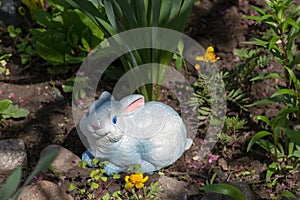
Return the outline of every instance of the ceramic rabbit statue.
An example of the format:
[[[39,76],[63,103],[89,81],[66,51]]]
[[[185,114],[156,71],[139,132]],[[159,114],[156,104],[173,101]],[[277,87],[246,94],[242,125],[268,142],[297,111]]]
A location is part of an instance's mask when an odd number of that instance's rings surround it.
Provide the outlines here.
[[[79,126],[81,131],[86,137],[89,143],[90,148],[82,154],[82,159],[88,163],[95,157],[100,161],[108,161],[109,163],[105,169],[107,174],[117,173],[128,170],[130,165],[137,164],[141,164],[141,170],[145,173],[151,173],[162,168],[170,165],[176,161],[191,145],[192,141],[187,135],[185,126],[180,116],[169,106],[159,102],[152,102],[144,103],[144,96],[135,94],[125,97],[119,101],[115,101],[111,94],[107,92],[103,92],[99,98],[90,107],[88,112],[81,120]]]

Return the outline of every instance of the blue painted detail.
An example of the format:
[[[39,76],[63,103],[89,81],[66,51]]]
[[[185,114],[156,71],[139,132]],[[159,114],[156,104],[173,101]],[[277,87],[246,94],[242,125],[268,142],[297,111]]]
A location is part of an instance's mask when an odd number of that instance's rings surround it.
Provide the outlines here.
[[[117,123],[117,116],[114,116],[112,119],[112,123],[115,124]]]
[[[85,161],[86,162],[88,166],[92,167],[96,167],[96,165],[92,163],[92,161],[95,157],[87,150],[82,154],[82,161]]]

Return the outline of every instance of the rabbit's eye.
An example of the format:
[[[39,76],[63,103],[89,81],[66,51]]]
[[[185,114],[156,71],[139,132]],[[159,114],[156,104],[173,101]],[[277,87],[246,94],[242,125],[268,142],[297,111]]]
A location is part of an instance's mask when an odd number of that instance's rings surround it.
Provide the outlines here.
[[[112,123],[115,124],[117,123],[117,116],[114,116],[112,119]]]

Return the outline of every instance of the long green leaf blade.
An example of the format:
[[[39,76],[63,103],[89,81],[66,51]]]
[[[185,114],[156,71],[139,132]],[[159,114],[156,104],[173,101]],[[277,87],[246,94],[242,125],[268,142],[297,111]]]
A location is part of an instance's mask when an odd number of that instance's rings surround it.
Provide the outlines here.
[[[273,135],[269,132],[267,131],[261,131],[259,132],[251,138],[251,139],[247,147],[247,153],[253,145],[262,138],[269,135]]]
[[[7,179],[5,184],[1,190],[0,196],[0,200],[8,200],[13,194],[16,190],[21,180],[22,173],[22,169],[20,167],[13,171],[13,172]]]
[[[218,184],[211,185],[205,186],[200,188],[200,190],[202,190],[215,193],[226,195],[232,197],[230,198],[234,198],[236,200],[246,200],[246,198],[242,192],[234,186],[228,184],[220,183]]]
[[[22,189],[18,190],[18,192],[14,195],[13,199],[17,199],[17,198],[20,194],[23,188],[31,182],[34,177],[35,176],[40,172],[48,167],[54,160],[57,156],[58,155],[58,151],[56,150],[54,151],[53,151],[48,154],[43,158],[42,157],[38,164],[35,168],[33,172],[28,176],[26,180],[22,186]]]

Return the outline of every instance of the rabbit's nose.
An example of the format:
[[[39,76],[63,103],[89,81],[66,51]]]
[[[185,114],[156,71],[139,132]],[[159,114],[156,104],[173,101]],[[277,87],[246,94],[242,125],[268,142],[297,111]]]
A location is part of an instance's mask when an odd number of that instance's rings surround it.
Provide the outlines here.
[[[93,123],[91,126],[94,131],[97,131],[101,129],[101,126],[97,125],[93,125]]]

